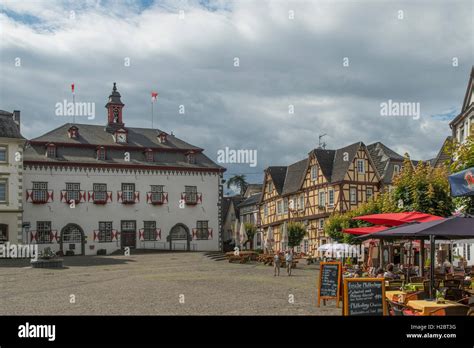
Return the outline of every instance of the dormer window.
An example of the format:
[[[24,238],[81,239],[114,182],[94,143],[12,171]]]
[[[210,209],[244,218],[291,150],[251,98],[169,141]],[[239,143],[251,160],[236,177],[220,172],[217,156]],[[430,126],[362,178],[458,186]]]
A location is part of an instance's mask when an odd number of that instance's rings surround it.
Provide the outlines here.
[[[48,144],[47,147],[46,152],[46,156],[49,158],[55,158],[56,156],[56,146],[53,144]]]
[[[97,150],[97,159],[100,160],[106,160],[106,151],[104,147],[102,146],[100,146]]]
[[[79,132],[78,127],[77,127],[73,125],[68,130],[68,134],[69,138],[77,139],[79,135]]]
[[[158,138],[159,142],[163,144],[166,143],[167,139],[167,134],[163,132],[160,132],[158,136]]]
[[[151,149],[147,149],[145,152],[146,161],[149,162],[154,162],[154,154],[152,150]]]
[[[186,160],[188,164],[195,164],[195,156],[194,152],[189,152],[187,153],[186,154]]]

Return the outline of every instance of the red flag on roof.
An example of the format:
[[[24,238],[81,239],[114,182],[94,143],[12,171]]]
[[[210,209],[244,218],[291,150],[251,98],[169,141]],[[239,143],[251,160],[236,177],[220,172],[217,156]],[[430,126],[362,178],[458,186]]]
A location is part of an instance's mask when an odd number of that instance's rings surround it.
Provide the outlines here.
[[[73,93],[74,93],[75,86],[73,82],[71,85],[72,94]]]
[[[152,100],[152,102],[155,102],[157,99],[158,93],[156,92],[151,92]]]

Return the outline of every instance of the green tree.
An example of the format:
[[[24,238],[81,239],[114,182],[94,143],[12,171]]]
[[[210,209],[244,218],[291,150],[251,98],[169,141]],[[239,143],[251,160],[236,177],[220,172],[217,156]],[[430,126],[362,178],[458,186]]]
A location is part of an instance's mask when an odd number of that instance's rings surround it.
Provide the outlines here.
[[[364,215],[383,213],[388,213],[410,211],[417,211],[440,216],[449,216],[454,210],[454,204],[450,195],[449,184],[447,179],[448,173],[446,167],[436,168],[432,168],[430,165],[419,162],[414,169],[408,155],[406,153],[403,169],[399,175],[393,179],[393,189],[389,192],[385,192],[379,195],[373,200],[361,205],[357,209],[341,214],[335,214],[331,216],[326,220],[324,229],[326,234],[338,242],[353,243],[354,236],[342,232],[343,229],[370,226],[371,224],[363,221],[353,220],[354,217]]]
[[[240,192],[240,195],[243,195],[245,191],[248,186],[248,184],[246,180],[246,176],[244,175],[236,175],[232,177],[227,181],[227,188],[229,189],[231,186],[234,187],[238,188]]]
[[[294,222],[290,222],[288,225],[287,229],[288,233],[288,246],[291,248],[300,245],[303,239],[306,234],[306,230],[303,224]]]
[[[257,229],[255,225],[251,223],[247,222],[248,223],[244,223],[244,228],[247,236],[247,240],[246,243],[249,242],[250,242],[250,248],[252,248],[253,244],[253,240],[255,235],[257,231]]]

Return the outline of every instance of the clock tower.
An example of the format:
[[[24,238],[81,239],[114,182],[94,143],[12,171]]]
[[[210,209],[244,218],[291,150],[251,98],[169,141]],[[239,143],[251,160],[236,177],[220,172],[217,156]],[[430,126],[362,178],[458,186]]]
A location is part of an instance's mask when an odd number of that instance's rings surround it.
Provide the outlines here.
[[[128,133],[123,122],[123,116],[122,112],[124,105],[121,101],[121,96],[117,89],[115,81],[114,83],[112,93],[110,94],[108,102],[106,105],[108,120],[107,126],[106,128],[107,132],[112,133],[114,137],[116,143],[121,144],[126,144],[128,139],[127,138]]]
[[[124,127],[122,115],[122,110],[124,105],[121,101],[121,96],[117,89],[116,84],[114,81],[112,93],[110,94],[108,102],[105,106],[107,108],[108,124],[107,123],[108,128],[116,129]]]

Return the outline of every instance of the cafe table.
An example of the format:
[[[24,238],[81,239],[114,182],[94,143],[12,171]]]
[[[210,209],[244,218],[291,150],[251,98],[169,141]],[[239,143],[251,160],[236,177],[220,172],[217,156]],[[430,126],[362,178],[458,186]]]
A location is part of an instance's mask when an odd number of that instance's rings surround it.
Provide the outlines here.
[[[420,312],[421,312],[421,315],[425,316],[429,316],[431,312],[438,309],[453,306],[459,306],[459,303],[452,301],[450,301],[446,300],[445,303],[437,303],[436,300],[432,301],[426,300],[412,300],[408,301],[407,306],[411,308]]]
[[[408,294],[404,291],[398,290],[389,290],[384,292],[387,299],[388,299],[391,301],[400,302],[404,302],[405,300],[405,296]]]

